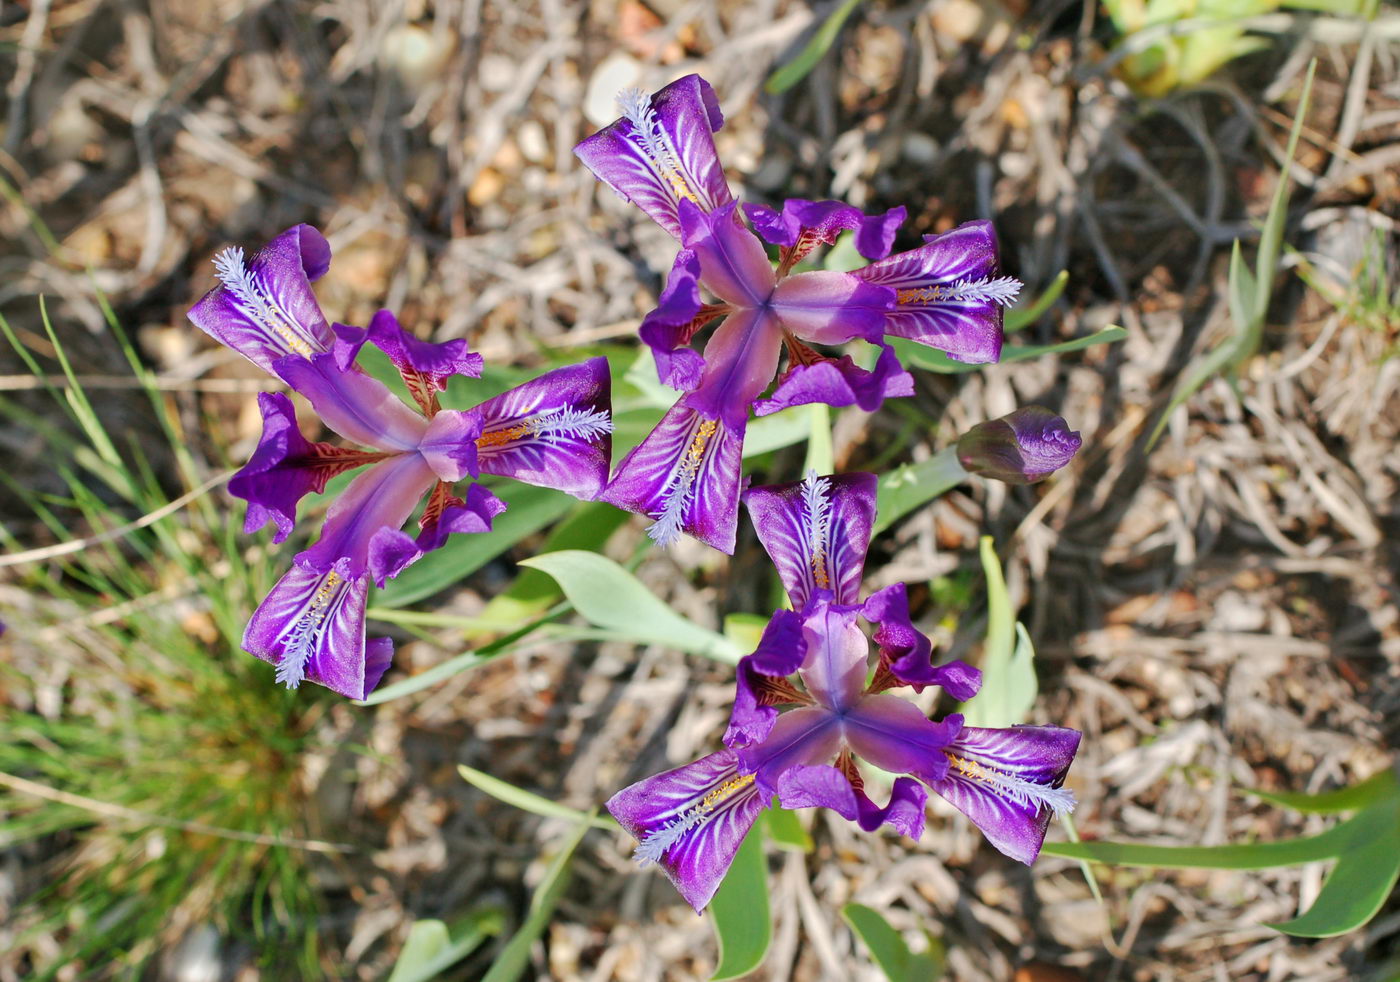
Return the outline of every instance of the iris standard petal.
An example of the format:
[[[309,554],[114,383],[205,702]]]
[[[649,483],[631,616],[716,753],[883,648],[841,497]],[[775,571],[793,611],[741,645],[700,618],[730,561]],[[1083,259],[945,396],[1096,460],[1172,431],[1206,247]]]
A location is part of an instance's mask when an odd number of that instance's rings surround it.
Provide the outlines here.
[[[954,714],[938,722],[931,721],[913,704],[892,694],[866,695],[844,718],[846,743],[855,754],[882,769],[897,774],[909,774],[931,784],[947,775],[949,763],[943,751],[955,740],[962,727],[962,717]]]
[[[696,761],[638,782],[612,796],[606,806],[615,819],[640,842],[635,855],[640,864],[658,863],[688,903],[699,913],[712,900],[740,845],[766,803],[758,792],[753,776],[738,774],[736,753],[723,750]]]
[[[468,475],[475,477],[479,472],[478,440],[482,431],[482,420],[478,413],[452,410],[438,411],[431,419],[417,449],[439,480],[452,484]]]
[[[625,457],[612,480],[598,499],[657,520],[647,531],[662,546],[673,544],[683,531],[728,554],[733,552],[736,533],[744,420],[732,425],[687,406],[683,400],[671,409],[646,439]]]
[[[1039,853],[1051,816],[1073,810],[1074,795],[1062,786],[1082,735],[1071,729],[1049,726],[1015,726],[1001,729],[965,727],[945,752],[950,765],[944,778],[930,782],[931,787],[971,819],[1001,853],[1026,864],[1033,863]]]
[[[708,83],[693,73],[672,83],[649,97],[637,89],[623,94],[619,100],[624,116],[576,146],[574,152],[586,166],[623,198],[635,204],[673,236],[679,239],[681,232],[677,209],[680,201],[690,201],[703,211],[710,211],[733,200],[714,149],[713,134],[724,125],[716,97]]]
[[[308,225],[299,225],[282,232],[245,264],[242,248],[226,248],[214,261],[221,283],[193,306],[188,315],[195,325],[271,374],[274,361],[288,355],[307,357],[329,349],[335,339],[316,301],[310,283],[326,273],[330,260],[330,247],[320,232]]]
[[[881,406],[885,398],[913,396],[914,392],[913,378],[902,366],[894,349],[881,343],[881,351],[873,372],[860,368],[849,355],[836,359],[824,358],[809,364],[795,363],[784,373],[771,397],[757,401],[754,406],[756,416],[764,416],[792,406],[820,403],[835,407],[856,406],[867,412],[873,412]]]
[[[695,255],[699,266],[701,282],[720,299],[739,307],[752,307],[764,305],[774,291],[775,273],[761,242],[736,216],[737,202],[724,205],[711,212],[705,212],[690,202],[684,200],[679,207],[683,247]]]
[[[482,472],[500,475],[539,486],[557,489],[588,501],[596,497],[606,481],[611,460],[612,429],[610,371],[606,358],[597,357],[575,365],[556,369],[486,401],[477,408],[483,424],[477,443],[478,464]]]
[[[318,541],[298,556],[297,561],[311,570],[326,571],[342,560],[349,561],[348,574],[357,577],[367,572],[371,541],[381,529],[397,530],[402,526],[435,482],[435,476],[421,454],[414,453],[391,456],[356,477],[336,499],[329,509]]]
[[[795,336],[817,344],[840,344],[857,338],[876,343],[887,332],[889,315],[894,308],[897,293],[884,285],[863,281],[857,274],[829,271],[814,271],[792,275],[779,282],[773,291],[770,307],[784,328]]]
[[[416,451],[429,422],[409,407],[382,383],[357,369],[342,371],[337,367],[334,356],[328,353],[315,355],[310,359],[293,356],[281,358],[274,365],[275,372],[295,390],[306,397],[325,424],[346,440],[390,452]]]
[[[697,388],[682,399],[682,404],[692,407],[710,416],[721,418],[732,426],[741,426],[747,419],[750,407],[771,382],[776,372],[782,341],[781,329],[769,312],[759,309],[746,309],[733,312],[710,337],[704,349],[705,366],[701,381]]]
[[[785,257],[789,265],[798,262],[817,245],[832,245],[843,231],[854,230],[856,234],[854,243],[858,253],[869,260],[878,260],[888,255],[899,227],[905,220],[907,213],[905,207],[896,207],[877,215],[868,215],[847,203],[831,200],[812,201],[805,199],[785,199],[781,212],[763,205],[745,204],[744,209],[756,232],[771,244],[788,248],[791,254]]]
[[[832,604],[826,601],[830,594],[824,592],[814,600],[809,600],[803,611],[803,630],[807,656],[799,673],[808,691],[819,704],[839,713],[846,711],[858,703],[866,681],[869,644],[856,622],[860,606]]]
[[[705,362],[702,355],[688,347],[695,333],[723,312],[723,308],[705,306],[699,291],[700,266],[694,252],[683,249],[677,256],[655,309],[646,315],[639,329],[639,337],[651,348],[660,381],[664,384],[682,391],[692,391],[699,383]]]
[[[736,695],[724,741],[731,748],[759,742],[767,737],[779,714],[777,706],[801,697],[787,679],[799,669],[805,656],[805,644],[800,616],[791,611],[779,610],[769,621],[754,652],[740,660],[736,668]]]
[[[263,432],[258,445],[248,463],[229,480],[230,494],[249,502],[244,533],[254,532],[270,520],[276,523],[275,544],[284,541],[293,530],[297,503],[306,494],[322,492],[330,478],[351,469],[383,459],[383,455],[336,447],[331,444],[307,441],[300,433],[291,400],[283,393],[258,393],[258,401],[263,420]]]
[[[853,604],[858,599],[864,563],[875,515],[877,480],[874,475],[861,473],[819,477],[812,473],[802,482],[751,488],[743,497],[757,534],[776,567],[794,608],[801,611],[817,590],[830,590],[837,604]]]
[[[1045,478],[1069,462],[1082,445],[1080,433],[1071,430],[1063,418],[1041,406],[1026,406],[998,419],[977,424],[959,438],[957,445],[958,460],[969,473],[1014,484],[1028,484]]]
[[[936,666],[932,662],[932,646],[928,637],[914,627],[909,613],[906,584],[896,583],[872,594],[865,603],[862,615],[877,626],[872,638],[880,650],[882,668],[899,684],[912,686],[918,693],[931,684],[945,688],[957,701],[965,701],[975,696],[981,685],[981,672],[959,660]]]

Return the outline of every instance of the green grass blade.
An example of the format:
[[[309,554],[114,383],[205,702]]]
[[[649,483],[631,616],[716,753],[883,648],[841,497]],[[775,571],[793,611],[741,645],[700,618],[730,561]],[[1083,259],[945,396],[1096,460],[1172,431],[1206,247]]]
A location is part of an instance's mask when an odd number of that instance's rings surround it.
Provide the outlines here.
[[[841,908],[841,916],[866,946],[876,964],[890,982],[934,982],[944,977],[945,968],[937,954],[912,952],[901,934],[892,927],[880,913],[862,904],[848,903]]]
[[[771,74],[764,86],[766,92],[771,95],[779,94],[794,86],[808,75],[833,44],[846,20],[859,4],[861,0],[845,0],[827,18],[797,56]]]
[[[1056,275],[1043,293],[1034,301],[1024,306],[1018,306],[1006,311],[1004,316],[1003,331],[1007,334],[1018,332],[1038,321],[1062,295],[1068,283],[1069,275],[1065,269]]]
[[[475,787],[508,805],[544,817],[565,819],[576,822],[586,822],[592,827],[607,831],[617,831],[617,825],[612,821],[557,803],[466,765],[459,765],[458,770],[463,779]]]
[[[813,471],[820,475],[831,475],[834,470],[834,452],[832,436],[830,408],[824,403],[816,403],[808,407],[810,419],[810,432],[806,456],[803,467],[803,474]]]
[[[1276,805],[1296,811],[1315,814],[1333,814],[1365,807],[1387,796],[1400,796],[1400,782],[1393,768],[1388,768],[1355,785],[1316,794],[1245,789],[1245,793]]]

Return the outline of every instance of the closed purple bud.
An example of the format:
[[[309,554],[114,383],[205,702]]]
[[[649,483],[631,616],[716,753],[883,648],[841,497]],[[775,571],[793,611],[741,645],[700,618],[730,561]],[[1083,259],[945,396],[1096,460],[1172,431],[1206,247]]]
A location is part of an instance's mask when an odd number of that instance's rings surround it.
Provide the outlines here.
[[[1041,480],[1068,463],[1083,443],[1079,432],[1071,430],[1063,418],[1040,406],[1030,406],[1018,409],[1003,417],[976,425],[960,437],[957,443],[957,456],[963,467],[970,473],[1014,484],[1028,484]]]

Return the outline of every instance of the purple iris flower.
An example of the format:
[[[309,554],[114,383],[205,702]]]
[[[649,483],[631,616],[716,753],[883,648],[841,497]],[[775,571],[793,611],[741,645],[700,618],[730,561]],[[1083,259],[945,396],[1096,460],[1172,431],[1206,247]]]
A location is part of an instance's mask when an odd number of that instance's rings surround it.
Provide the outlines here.
[[[329,268],[330,246],[317,230],[302,224],[279,235],[246,264],[241,249],[227,249],[214,260],[221,284],[199,301],[188,315],[197,326],[283,380],[307,399],[328,428],[364,450],[307,441],[300,433],[290,398],[278,392],[259,395],[264,433],[250,461],[230,480],[230,492],[248,501],[247,532],[275,522],[274,542],[285,541],[294,527],[297,504],[308,493],[323,491],[331,476],[368,465],[330,505],[319,539],[301,554],[254,613],[242,639],[245,650],[277,666],[276,679],[291,688],[308,678],[351,698],[364,698],[381,679],[393,655],[389,638],[365,638],[365,611],[370,580],[380,586],[456,532],[485,532],[507,505],[479,483],[459,497],[452,488],[464,477],[497,474],[592,500],[606,482],[611,452],[610,375],[603,357],[552,371],[465,411],[442,409],[438,396],[451,376],[479,377],[483,360],[460,339],[436,345],[413,338],[387,310],[376,313],[367,329],[326,323],[309,284]],[[367,341],[382,350],[398,368],[418,410],[353,363]],[[401,528],[426,498],[416,537]]]
[[[784,808],[826,806],[870,832],[885,824],[914,839],[921,835],[928,787],[967,815],[1001,852],[1028,865],[1037,858],[1051,816],[1073,809],[1074,795],[1062,785],[1081,738],[1077,731],[1054,726],[968,727],[957,713],[934,722],[890,688],[939,686],[963,702],[980,688],[981,672],[959,661],[933,665],[930,640],[911,624],[904,583],[892,585],[859,602],[859,585],[875,512],[876,478],[868,473],[820,478],[811,473],[802,483],[754,488],[744,497],[761,540],[776,566],[794,609],[775,613],[754,652],[740,661],[735,702],[723,750],[627,787],[606,804],[611,814],[639,840],[638,862],[660,864],[689,904],[699,911],[710,901],[758,814],[776,797]],[[883,807],[868,796],[857,758],[898,776]],[[874,624],[875,664],[869,665],[870,646],[857,621]]]
[[[623,460],[601,499],[656,519],[648,533],[661,544],[671,544],[684,531],[725,552],[732,552],[737,522],[742,444],[750,407],[762,416],[790,406],[813,403],[876,409],[885,397],[913,395],[913,382],[884,336],[910,338],[966,362],[994,362],[1001,352],[1003,310],[1019,292],[1020,281],[999,275],[996,237],[989,222],[970,222],[896,256],[888,256],[906,209],[871,216],[841,202],[788,199],[781,210],[745,204],[746,224],[725,180],[712,139],[724,122],[711,87],[697,75],[689,75],[648,96],[636,90],[622,94],[622,118],[580,143],[574,151],[596,176],[651,217],[682,244],[656,309],[644,318],[639,335],[652,348],[661,381],[685,393],[651,434]],[[845,230],[854,231],[856,249],[873,263],[853,272],[790,272],[817,245],[830,245]],[[861,369],[849,356],[831,357],[810,345],[834,346],[859,339],[880,347],[872,370]],[[699,331],[722,319],[699,353],[690,346]],[[786,350],[787,364],[774,390],[764,398]],[[764,240],[779,250],[776,271],[766,255]]]

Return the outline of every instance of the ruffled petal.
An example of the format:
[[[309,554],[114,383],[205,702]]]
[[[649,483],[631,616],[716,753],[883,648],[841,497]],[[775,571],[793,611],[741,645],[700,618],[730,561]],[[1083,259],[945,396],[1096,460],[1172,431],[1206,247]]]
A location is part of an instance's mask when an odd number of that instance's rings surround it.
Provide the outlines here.
[[[249,502],[244,531],[250,534],[272,520],[277,526],[273,542],[280,543],[286,539],[294,527],[297,502],[307,494],[322,492],[330,478],[349,470],[382,459],[382,455],[341,448],[325,443],[307,441],[300,433],[291,400],[283,393],[258,393],[258,400],[263,419],[263,432],[258,446],[247,464],[229,480],[230,494]]]
[[[880,650],[881,668],[889,673],[899,684],[912,686],[918,693],[930,685],[941,686],[960,702],[973,698],[980,687],[981,672],[959,660],[936,666],[932,662],[932,646],[928,637],[914,627],[909,613],[906,585],[897,582],[871,595],[863,607],[863,617],[877,626],[872,638]]]
[[[744,421],[735,426],[692,409],[682,402],[673,407],[644,441],[627,455],[599,499],[657,520],[647,531],[661,546],[671,545],[683,531],[726,553],[732,553],[736,534]]]
[[[1012,858],[1029,865],[1037,858],[1051,816],[1073,810],[1074,795],[1062,786],[1082,735],[1074,730],[1050,726],[1015,726],[1001,729],[965,727],[945,752],[951,765],[942,779],[931,781],[931,787],[971,819],[997,849]]]
[[[687,200],[679,206],[683,247],[695,255],[703,284],[722,300],[740,307],[757,307],[766,303],[774,291],[775,273],[761,242],[735,215],[737,203],[731,202],[708,214]]]
[[[793,701],[794,688],[786,680],[800,668],[805,655],[805,645],[801,619],[794,611],[776,611],[766,627],[755,651],[740,660],[736,668],[736,695],[724,741],[725,745],[733,748],[759,742],[768,736],[779,714],[778,705]]]
[[[483,422],[477,442],[478,461],[481,472],[505,476],[527,483],[560,490],[584,500],[593,500],[606,482],[611,459],[612,418],[610,373],[607,359],[598,356],[576,365],[556,369],[484,402],[477,410]]]
[[[791,767],[779,780],[778,797],[782,807],[790,809],[805,807],[828,807],[869,833],[887,823],[901,834],[917,840],[922,835],[927,791],[916,781],[907,777],[896,778],[889,801],[882,809],[868,797],[860,784],[855,784],[837,767],[826,765]]]
[[[866,282],[856,274],[830,271],[814,271],[789,276],[778,283],[772,294],[771,308],[786,330],[803,339],[817,344],[838,344],[858,338],[875,343],[887,332],[888,322],[898,294],[883,284]]]
[[[277,236],[245,264],[241,247],[224,250],[214,259],[221,283],[193,306],[188,316],[195,325],[271,374],[275,360],[290,355],[305,357],[328,350],[335,339],[316,301],[310,283],[325,274],[330,262],[330,246],[320,232],[308,225],[298,225]]]
[[[606,804],[611,815],[640,842],[635,855],[640,864],[659,863],[683,897],[698,913],[710,902],[756,818],[766,805],[752,776],[738,774],[736,753],[724,749],[692,763],[643,780],[617,793]]]
[[[948,770],[948,759],[943,752],[956,738],[962,727],[962,716],[954,714],[938,722],[931,721],[914,705],[893,694],[866,695],[845,717],[847,743],[855,754],[878,767],[895,774],[910,774],[928,783],[943,779]]]
[[[635,204],[678,240],[682,233],[677,211],[680,200],[689,201],[707,212],[733,200],[713,144],[713,134],[723,126],[723,118],[711,86],[697,75],[687,75],[648,97],[636,89],[625,93],[619,98],[623,117],[577,145],[573,151],[593,173],[626,200]]]
[[[829,762],[841,748],[842,723],[841,718],[824,707],[805,707],[781,713],[764,741],[737,749],[740,773],[754,774],[760,793],[768,800],[777,793],[782,775],[791,767]]]
[[[429,552],[442,547],[451,533],[481,533],[491,531],[493,518],[506,510],[507,505],[482,485],[472,485],[468,490],[465,500],[450,494],[450,485],[439,481],[431,496],[428,507],[420,523],[420,532],[416,539],[401,530],[382,526],[370,540],[367,565],[371,578],[380,587]]]
[[[397,530],[402,526],[435,482],[435,476],[422,456],[416,453],[393,456],[380,462],[355,478],[330,506],[319,540],[296,558],[307,569],[324,572],[342,561],[348,562],[348,575],[358,577],[368,570],[371,542],[381,529]]]
[[[473,378],[480,377],[483,366],[483,356],[467,351],[467,343],[463,338],[441,343],[423,341],[403,329],[392,312],[380,309],[372,318],[368,330],[340,324],[332,327],[337,338],[334,348],[337,365],[342,371],[349,370],[363,344],[368,341],[385,353],[397,367],[415,401],[426,415],[437,411],[436,393],[445,390],[448,379],[455,375]]]
[[[705,306],[699,291],[700,266],[694,251],[683,249],[677,256],[655,309],[644,317],[639,330],[640,339],[651,348],[660,381],[664,384],[683,391],[693,390],[699,383],[705,362],[702,355],[688,347],[696,332],[722,313],[725,308]]]
[[[348,561],[341,561],[325,571],[311,570],[298,562],[281,578],[252,616],[241,641],[245,651],[277,666],[277,681],[292,688],[309,679],[351,699],[363,699],[381,678],[393,653],[389,639],[376,639],[367,646],[365,636],[365,610],[368,586],[367,577],[350,573]]]
[[[818,478],[814,473],[801,482],[752,488],[743,497],[757,534],[774,563],[794,608],[801,611],[818,590],[830,590],[837,604],[854,604],[859,595],[864,563],[875,515],[877,480],[873,474],[855,473]]]
[[[914,392],[913,378],[902,366],[894,349],[881,343],[881,353],[872,372],[858,367],[849,355],[837,359],[823,358],[811,364],[796,363],[783,375],[771,397],[759,400],[754,405],[755,415],[764,416],[792,406],[821,403],[834,407],[856,406],[867,412],[873,412],[881,406],[885,398],[913,396]]]
[[[1048,476],[1071,460],[1083,443],[1079,432],[1070,430],[1065,420],[1044,407],[1028,405],[998,419],[977,424],[959,438],[956,448],[960,463],[969,473],[1014,484],[1033,483]]]
[[[856,271],[855,275],[871,283],[881,284],[897,291],[895,306],[886,319],[885,333],[913,340],[946,352],[953,359],[968,363],[989,363],[999,359],[1003,334],[1003,308],[1014,300],[1020,288],[1019,280],[999,276],[996,234],[988,221],[969,222],[941,235],[926,237],[926,243],[918,249],[892,256]]]
[[[317,354],[310,359],[293,356],[281,358],[273,366],[275,372],[295,390],[306,397],[326,425],[347,440],[389,452],[402,452],[416,450],[428,426],[428,421],[410,408],[382,383],[357,369],[342,371],[337,367],[334,354]]]
[[[817,245],[832,245],[843,231],[854,230],[856,251],[868,260],[878,260],[888,255],[899,227],[908,215],[904,207],[895,207],[880,215],[868,215],[853,206],[834,200],[815,201],[791,198],[786,199],[780,212],[764,205],[746,204],[744,210],[757,232],[768,242],[789,249],[784,261],[790,266],[800,261]]]

